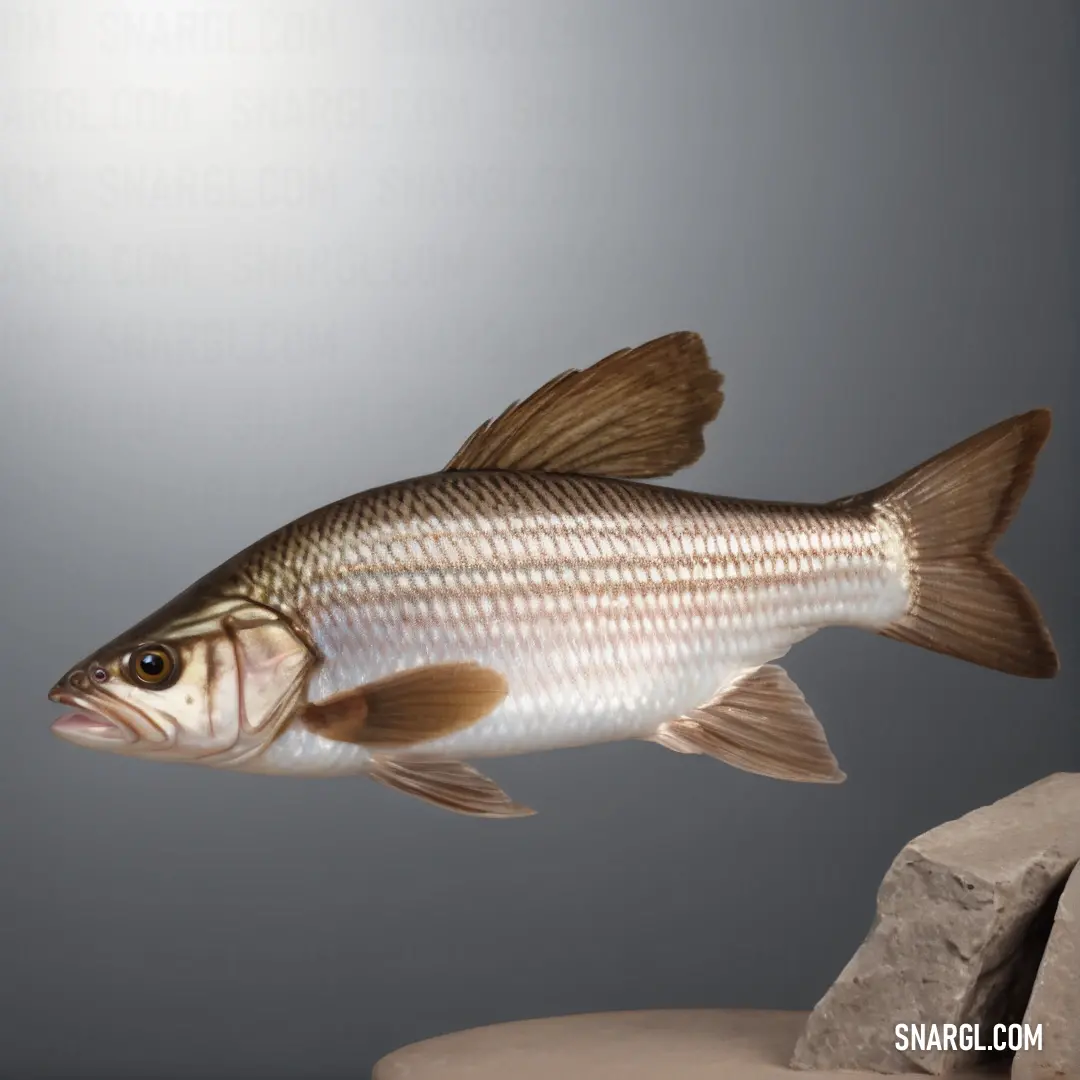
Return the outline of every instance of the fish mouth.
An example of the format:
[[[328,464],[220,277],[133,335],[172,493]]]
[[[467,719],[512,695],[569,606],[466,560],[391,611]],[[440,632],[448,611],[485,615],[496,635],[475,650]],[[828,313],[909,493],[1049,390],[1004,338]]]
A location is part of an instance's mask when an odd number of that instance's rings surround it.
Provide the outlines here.
[[[76,695],[57,690],[48,694],[51,701],[74,708],[79,711],[68,713],[55,720],[51,726],[53,733],[68,741],[86,746],[95,746],[101,743],[128,743],[136,741],[135,735],[129,728]]]

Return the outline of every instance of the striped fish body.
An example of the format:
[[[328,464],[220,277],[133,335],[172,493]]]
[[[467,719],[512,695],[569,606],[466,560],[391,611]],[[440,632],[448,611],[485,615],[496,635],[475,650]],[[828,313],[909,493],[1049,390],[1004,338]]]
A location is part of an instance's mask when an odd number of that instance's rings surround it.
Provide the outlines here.
[[[908,603],[908,576],[901,530],[870,507],[856,510],[743,502],[607,478],[520,472],[477,471],[436,474],[338,502],[273,535],[246,555],[224,590],[286,612],[305,629],[322,659],[309,684],[309,700],[317,701],[410,669],[451,662],[476,662],[505,674],[509,694],[492,713],[467,729],[398,753],[450,758],[490,757],[613,740],[653,737],[660,725],[711,699],[742,674],[784,654],[791,645],[824,626],[844,624],[880,629],[903,613]],[[362,771],[371,754],[363,747],[324,739],[296,721],[257,766],[276,771]]]
[[[449,810],[492,818],[531,813],[466,760],[627,739],[649,739],[680,753],[704,754],[742,769],[781,780],[834,783],[844,778],[817,716],[775,659],[826,625],[853,625],[1015,675],[1049,678],[1058,670],[1058,656],[1031,596],[991,551],[1018,509],[1051,425],[1048,411],[1036,410],[998,423],[872,491],[819,506],[740,501],[643,484],[696,462],[724,396],[700,337],[683,331],[612,355],[584,370],[566,372],[477,429],[441,472],[340,500],[270,534],[70,669],[49,696],[79,710],[54,722],[55,733],[79,745],[135,756],[259,772],[317,776],[358,773]]]

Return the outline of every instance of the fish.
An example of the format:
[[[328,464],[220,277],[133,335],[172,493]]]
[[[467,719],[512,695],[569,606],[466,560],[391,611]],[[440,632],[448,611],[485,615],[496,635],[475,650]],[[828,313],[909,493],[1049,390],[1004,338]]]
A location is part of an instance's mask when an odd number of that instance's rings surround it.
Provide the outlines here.
[[[163,762],[183,762],[256,774],[322,777],[361,775],[443,809],[489,819],[533,814],[472,763],[477,760],[634,739],[783,781],[835,784],[846,779],[813,708],[778,661],[798,642],[829,626],[852,626],[1014,676],[1049,679],[1060,669],[1057,651],[1032,595],[992,552],[1020,506],[1051,428],[1051,412],[1040,408],[1003,420],[874,489],[821,504],[771,502],[692,492],[652,483],[696,462],[705,450],[704,430],[720,413],[726,388],[698,333],[678,331],[565,372],[477,428],[442,470],[336,500],[259,539],[67,671],[48,696],[71,711],[51,724],[53,733],[78,746]]]

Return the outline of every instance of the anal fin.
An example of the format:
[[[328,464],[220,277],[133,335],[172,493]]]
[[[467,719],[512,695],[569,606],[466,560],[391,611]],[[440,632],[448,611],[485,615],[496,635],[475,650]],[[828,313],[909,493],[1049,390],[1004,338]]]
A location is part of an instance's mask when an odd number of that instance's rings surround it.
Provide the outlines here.
[[[705,754],[746,771],[778,779],[801,782],[838,783],[846,779],[829,746],[824,730],[795,683],[781,667],[767,664],[736,681],[713,700],[685,716],[663,724],[651,740],[679,752]]]
[[[402,760],[376,758],[368,768],[367,775],[385,785],[438,806],[461,814],[484,817],[520,817],[533,815],[535,811],[514,801],[492,780],[465,763],[449,761]]]

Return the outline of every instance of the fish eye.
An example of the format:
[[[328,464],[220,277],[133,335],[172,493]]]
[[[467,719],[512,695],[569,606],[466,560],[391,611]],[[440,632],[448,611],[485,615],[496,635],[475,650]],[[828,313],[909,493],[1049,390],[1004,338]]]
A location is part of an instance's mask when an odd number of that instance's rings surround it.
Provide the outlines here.
[[[171,651],[164,646],[152,644],[138,648],[131,654],[130,671],[134,681],[145,686],[157,689],[161,689],[168,685],[177,672],[178,666]]]

